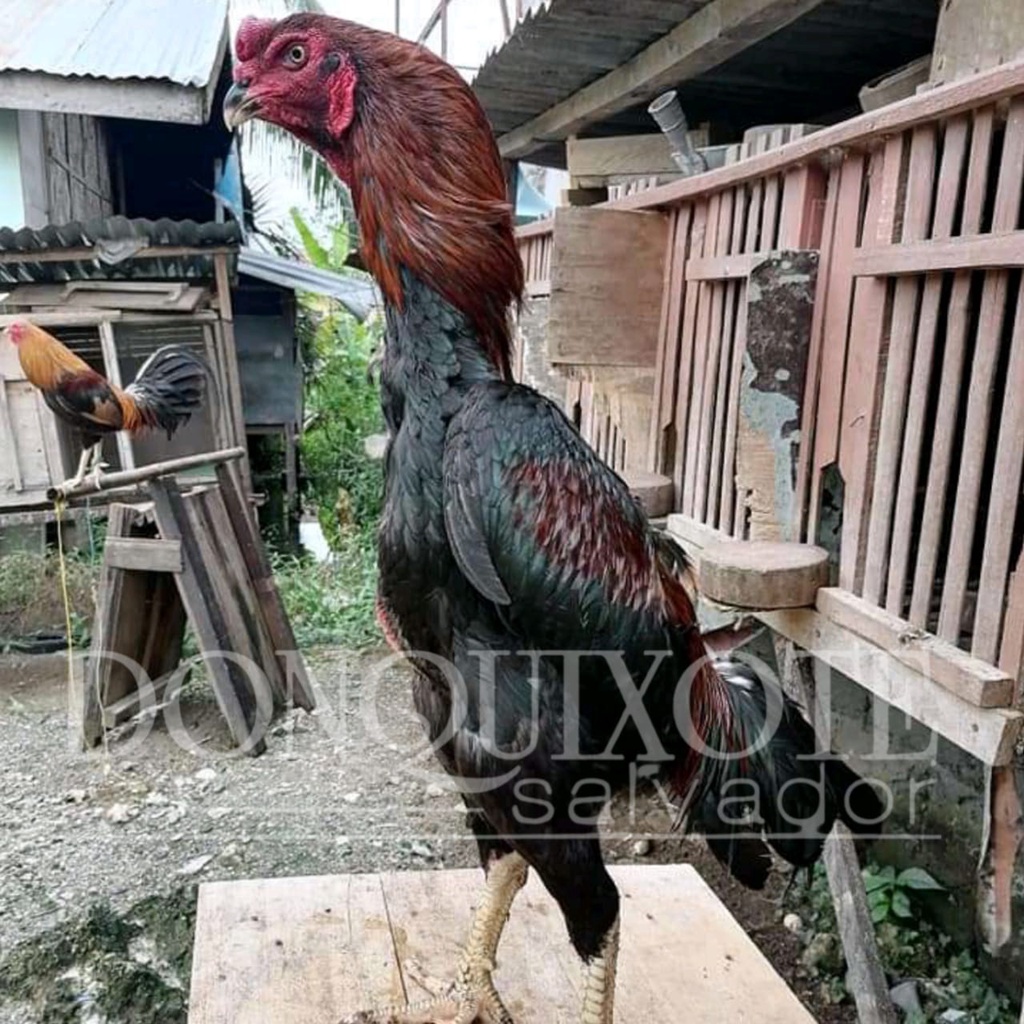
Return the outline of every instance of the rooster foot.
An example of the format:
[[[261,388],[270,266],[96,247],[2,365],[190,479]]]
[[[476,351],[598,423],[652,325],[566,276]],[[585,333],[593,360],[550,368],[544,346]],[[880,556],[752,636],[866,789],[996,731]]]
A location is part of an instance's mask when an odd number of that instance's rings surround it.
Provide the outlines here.
[[[344,1019],[340,1024],[514,1024],[513,1018],[504,1005],[494,986],[489,972],[481,972],[470,984],[458,984],[446,995],[433,1002],[398,1008],[361,1012]]]
[[[88,474],[87,479],[91,487],[97,490],[101,490],[101,482],[103,478],[105,470],[109,468],[108,464],[99,461]]]

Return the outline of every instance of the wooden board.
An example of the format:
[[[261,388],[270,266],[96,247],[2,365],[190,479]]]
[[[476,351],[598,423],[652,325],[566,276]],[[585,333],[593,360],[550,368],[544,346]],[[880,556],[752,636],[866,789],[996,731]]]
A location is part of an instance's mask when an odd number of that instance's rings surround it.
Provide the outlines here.
[[[473,906],[482,891],[482,874],[474,870],[375,876],[347,876],[209,884],[200,889],[189,1024],[330,1024],[367,1006],[427,998],[441,991],[451,979]],[[616,1024],[647,1024],[678,1019],[684,1006],[686,1024],[814,1024],[809,1014],[693,868],[686,865],[613,869],[612,874],[624,895]],[[569,943],[561,913],[534,874],[515,905],[499,955],[496,982],[517,1022],[573,1023],[579,1016],[580,966]]]
[[[549,350],[553,364],[655,367],[658,348],[664,264],[668,246],[669,219],[661,214],[633,214],[588,208],[562,208],[556,211],[551,276],[552,291],[549,320]]]

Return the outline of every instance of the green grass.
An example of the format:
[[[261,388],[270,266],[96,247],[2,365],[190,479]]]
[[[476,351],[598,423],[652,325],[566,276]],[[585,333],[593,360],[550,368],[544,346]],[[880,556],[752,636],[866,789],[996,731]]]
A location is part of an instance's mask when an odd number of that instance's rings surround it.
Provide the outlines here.
[[[333,645],[358,650],[379,645],[382,639],[375,617],[377,567],[374,535],[370,530],[343,532],[335,542],[332,560],[318,564],[309,559],[275,555],[273,559],[276,579],[293,626],[300,648]]]
[[[45,633],[62,635],[66,632],[59,559],[55,552],[43,553],[16,552],[0,557],[0,651],[20,640]],[[66,560],[73,635],[77,643],[84,643],[94,614],[96,585],[98,580],[98,563],[71,553]]]

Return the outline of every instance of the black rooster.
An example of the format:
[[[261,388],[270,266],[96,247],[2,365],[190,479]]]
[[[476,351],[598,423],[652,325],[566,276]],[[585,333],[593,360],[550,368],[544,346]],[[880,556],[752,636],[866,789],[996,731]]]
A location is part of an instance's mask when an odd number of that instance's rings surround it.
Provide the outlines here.
[[[225,104],[230,125],[256,116],[277,123],[317,148],[350,187],[361,230],[363,258],[380,283],[387,305],[387,348],[382,372],[383,406],[393,439],[387,459],[386,505],[380,532],[380,618],[390,641],[408,653],[417,669],[414,698],[443,763],[463,789],[489,883],[451,999],[434,1007],[359,1016],[361,1021],[512,1021],[490,980],[498,942],[515,895],[533,867],[560,905],[586,972],[583,1024],[611,1024],[620,898],[602,860],[596,823],[601,809],[641,765],[652,765],[702,829],[713,830],[712,848],[741,880],[761,886],[770,865],[767,842],[795,865],[811,864],[837,815],[855,827],[876,821],[879,803],[872,790],[839,761],[815,758],[814,732],[775,684],[738,664],[709,665],[674,553],[653,533],[623,482],[600,461],[558,409],[539,394],[509,380],[510,310],[522,293],[523,280],[500,157],[481,107],[457,73],[422,47],[349,23],[311,14],[276,22],[248,20],[240,29],[234,87]]]

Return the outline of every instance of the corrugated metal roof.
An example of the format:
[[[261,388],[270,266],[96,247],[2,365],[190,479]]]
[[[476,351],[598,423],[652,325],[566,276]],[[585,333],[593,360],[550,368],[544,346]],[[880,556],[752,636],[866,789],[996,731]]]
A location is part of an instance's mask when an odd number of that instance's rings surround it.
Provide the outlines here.
[[[700,75],[676,84],[692,124],[707,120],[739,130],[756,123],[810,122],[854,108],[859,89],[873,78],[931,51],[938,17],[939,0],[823,0],[818,6],[777,32]],[[506,43],[486,60],[473,84],[499,136],[518,128],[630,60],[706,5],[710,0],[555,0],[526,16]],[[652,96],[640,91],[632,108],[587,126],[582,135],[613,135],[656,130],[645,109]],[[564,146],[553,143],[529,159],[553,165],[564,159]]]
[[[336,299],[360,320],[365,320],[372,309],[380,304],[378,293],[371,279],[354,276],[345,276],[249,248],[244,248],[240,251],[238,272],[293,290],[307,292]]]
[[[0,71],[39,72],[61,77],[84,76],[108,79],[163,79],[186,87],[205,88],[217,72],[227,33],[228,0],[0,0]]]
[[[241,241],[241,233],[236,223],[221,224],[163,219],[158,221],[115,217],[37,229],[0,229],[0,284],[56,283],[77,280],[209,279],[213,276],[212,258],[201,253],[182,254],[179,250],[237,249]],[[143,250],[163,250],[168,253],[155,252],[143,257],[137,255]]]

